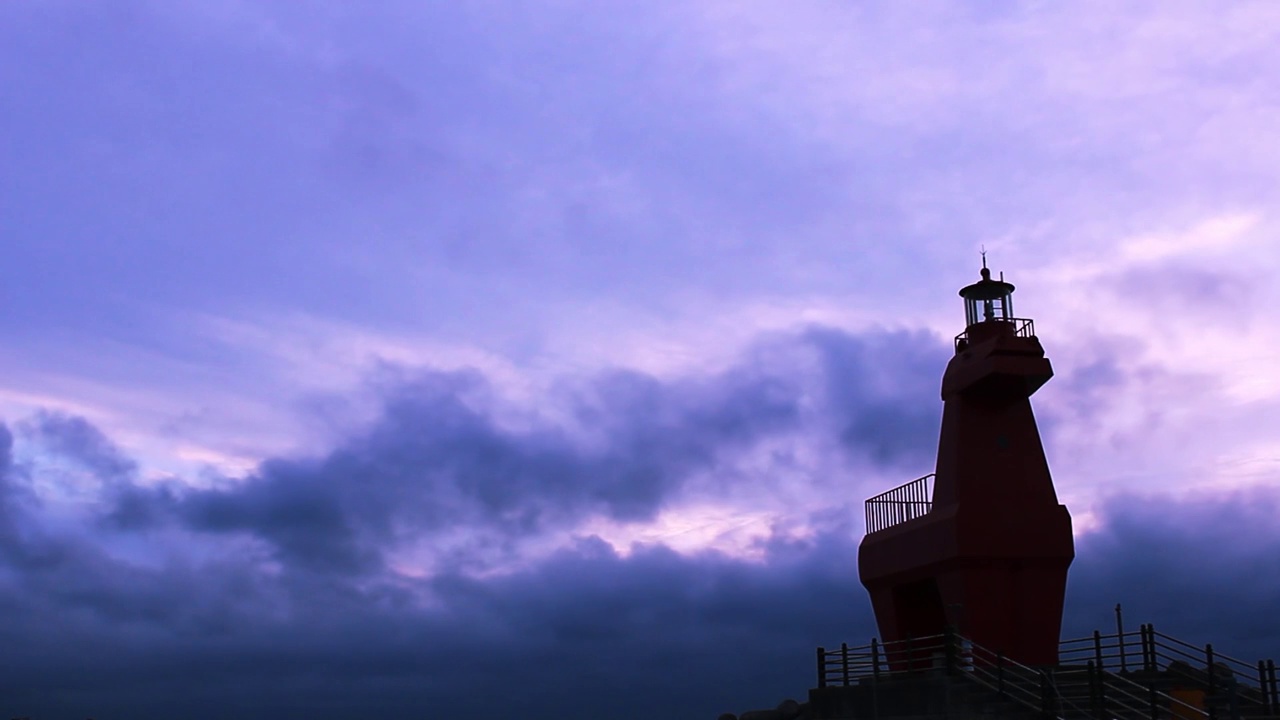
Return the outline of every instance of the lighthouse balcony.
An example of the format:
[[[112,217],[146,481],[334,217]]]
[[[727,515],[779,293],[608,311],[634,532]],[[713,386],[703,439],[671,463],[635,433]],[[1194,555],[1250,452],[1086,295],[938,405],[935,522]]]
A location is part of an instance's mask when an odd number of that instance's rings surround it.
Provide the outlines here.
[[[932,493],[935,475],[928,474],[865,501],[866,530],[868,534],[889,528],[928,514],[932,508]]]
[[[954,339],[955,352],[959,353],[967,349],[971,344],[999,336],[1010,336],[1024,338],[1035,338],[1035,332],[1033,320],[1025,318],[1006,318],[981,321],[970,325]]]

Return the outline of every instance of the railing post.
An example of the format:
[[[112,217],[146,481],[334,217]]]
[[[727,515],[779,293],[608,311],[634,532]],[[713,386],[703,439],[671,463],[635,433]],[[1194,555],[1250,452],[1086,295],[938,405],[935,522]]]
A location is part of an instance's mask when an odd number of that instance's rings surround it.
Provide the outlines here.
[[[1205,651],[1206,665],[1208,676],[1208,682],[1206,702],[1209,720],[1216,720],[1217,695],[1215,665],[1214,664],[1214,652],[1211,644],[1205,644]]]
[[[1143,669],[1147,672],[1154,672],[1156,663],[1155,659],[1154,640],[1154,632],[1151,624],[1143,624],[1141,627],[1141,643],[1143,658]]]
[[[1098,715],[1098,667],[1092,660],[1084,663],[1087,672],[1084,676],[1088,680],[1089,688],[1089,714],[1098,719],[1102,720],[1101,715]]]
[[[1152,658],[1152,663],[1153,671],[1160,672],[1160,664],[1161,643],[1154,628],[1154,624],[1149,624],[1150,650]],[[1169,654],[1168,658],[1170,663],[1175,656]],[[1171,651],[1175,646],[1168,646]]]
[[[1263,708],[1266,714],[1271,714],[1272,709],[1270,687],[1269,689],[1266,665],[1263,660],[1259,660],[1257,664],[1259,683],[1259,687],[1261,692]]]
[[[1097,686],[1097,701],[1098,711],[1100,720],[1105,720],[1109,717],[1107,711],[1106,673],[1104,669],[1100,667],[1096,670]]]
[[[873,670],[873,680],[871,690],[872,714],[873,719],[879,719],[878,704],[878,687],[880,675],[879,667],[880,657],[880,648],[877,638],[871,638],[871,646]]]
[[[944,630],[944,656],[945,670],[947,674],[953,674],[956,667],[956,660],[957,654],[955,646],[955,632],[949,624]]]
[[[1126,643],[1123,625],[1121,604],[1117,603],[1115,607],[1117,634],[1119,649],[1120,673],[1127,673],[1126,647]]]
[[[841,655],[842,677],[843,685],[848,687],[850,678],[848,656],[848,648],[847,643],[842,642],[841,647]]]
[[[819,687],[826,687],[826,651],[824,647],[820,646],[817,649],[817,661],[819,680]]]
[[[1148,682],[1148,696],[1150,720],[1159,720],[1158,710],[1157,693],[1153,679]]]
[[[1057,717],[1056,705],[1050,676],[1048,670],[1039,670],[1040,678],[1041,712],[1044,717],[1050,719]]]
[[[996,657],[998,692],[1002,697],[1006,695],[1004,665],[1004,656],[1003,651],[998,651]]]
[[[1143,673],[1147,673],[1151,668],[1147,661],[1147,623],[1138,625],[1138,651],[1142,657],[1142,669]]]
[[[1051,711],[1050,704],[1049,683],[1045,671],[1040,670],[1040,692],[1041,714],[1044,718],[1053,718]]]
[[[1087,661],[1087,679],[1089,698],[1089,708],[1091,715],[1099,720],[1105,720],[1101,715],[1098,708],[1097,697],[1097,667],[1094,660]]]
[[[1148,623],[1148,651],[1150,656],[1151,672],[1159,672],[1159,654],[1158,643],[1153,623]]]
[[[1093,633],[1095,661],[1099,670],[1104,668],[1102,644],[1100,631],[1096,630]]]
[[[1271,696],[1272,710],[1280,709],[1280,686],[1277,682],[1277,678],[1274,660],[1267,660]]]

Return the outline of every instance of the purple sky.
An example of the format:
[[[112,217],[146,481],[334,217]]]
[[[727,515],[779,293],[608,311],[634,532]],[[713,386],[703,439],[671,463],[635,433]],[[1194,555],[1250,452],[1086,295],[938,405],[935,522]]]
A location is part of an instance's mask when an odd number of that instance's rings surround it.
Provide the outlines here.
[[[0,634],[0,717],[508,717],[493,688],[519,698],[529,717],[706,718],[804,696],[814,645],[865,641],[875,630],[854,566],[864,498],[932,470],[940,412],[939,379],[965,315],[955,290],[977,278],[979,247],[1017,287],[1015,313],[1032,319],[1058,374],[1034,399],[1058,491],[1075,518],[1077,538],[1065,633],[1110,626],[1112,607],[1247,660],[1280,654],[1280,322],[1280,5],[1270,2],[1004,4],[784,2],[293,2],[116,0],[0,3]]]

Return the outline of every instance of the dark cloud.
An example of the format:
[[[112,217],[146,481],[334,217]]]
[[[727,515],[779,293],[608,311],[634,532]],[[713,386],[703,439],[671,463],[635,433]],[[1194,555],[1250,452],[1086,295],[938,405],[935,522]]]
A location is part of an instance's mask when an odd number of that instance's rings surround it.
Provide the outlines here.
[[[169,486],[146,492],[124,487],[110,516],[119,523],[132,526],[170,514],[188,528],[207,533],[246,533],[267,542],[287,564],[362,573],[380,568],[383,550],[406,538],[430,536],[462,526],[514,538],[572,526],[592,515],[624,522],[644,522],[679,497],[693,477],[730,471],[737,457],[763,441],[807,428],[814,420],[801,409],[816,389],[818,423],[833,422],[852,457],[878,466],[928,468],[935,442],[939,404],[935,399],[941,344],[930,335],[876,332],[861,336],[816,327],[798,338],[774,339],[784,360],[743,363],[718,374],[663,380],[633,371],[615,370],[585,381],[564,384],[546,398],[548,409],[571,419],[563,422],[540,416],[504,421],[501,398],[485,377],[477,372],[425,372],[389,390],[381,415],[373,425],[319,458],[268,460],[254,475],[215,489],[181,490]],[[801,372],[796,350],[808,348],[822,358],[819,374]]]
[[[347,717],[354,713],[393,717],[464,713],[475,718],[506,717],[517,707],[525,717],[581,716],[600,711],[611,717],[707,717],[731,708],[775,703],[782,695],[799,695],[810,682],[812,646],[851,629],[869,633],[854,575],[827,558],[853,556],[847,527],[829,529],[813,539],[770,542],[762,562],[743,562],[713,553],[684,556],[660,546],[637,548],[626,558],[590,537],[525,570],[488,580],[447,573],[424,581],[349,583],[312,574],[265,576],[246,562],[208,563],[197,571],[131,568],[83,546],[70,547],[56,565],[27,573],[22,594],[6,592],[0,634],[11,646],[31,649],[0,658],[0,712],[46,717],[106,716],[219,718],[233,712],[251,717]]]
[[[56,412],[42,411],[19,428],[41,446],[43,450],[79,464],[98,478],[107,481],[124,479],[136,472],[136,463],[129,458],[96,427],[83,418]]]
[[[1218,651],[1250,661],[1280,655],[1280,527],[1274,520],[1280,512],[1280,492],[1273,485],[1244,490],[1204,491],[1177,499],[1161,495],[1117,495],[1100,504],[1100,528],[1080,539],[1069,583],[1067,629],[1078,637],[1094,627],[1112,627],[1111,609],[1120,601],[1133,628],[1140,622],[1154,622],[1160,630],[1195,644],[1213,642]]]
[[[639,547],[625,558],[599,539],[588,538],[514,574],[480,579],[450,572],[420,581],[354,583],[310,574],[265,575],[246,562],[209,563],[197,571],[132,569],[83,547],[72,548],[57,567],[28,572],[23,593],[5,592],[0,634],[11,646],[31,649],[0,658],[0,711],[50,718],[119,715],[134,717],[342,717],[357,713],[393,718],[458,713],[477,718],[509,717],[514,702],[526,717],[707,718],[721,712],[773,705],[783,697],[801,697],[813,682],[812,651],[815,645],[861,641],[874,634],[868,606],[854,569],[856,536],[847,524],[820,524],[818,534],[806,540],[779,534],[764,544],[761,561],[741,561],[714,553],[682,555],[661,546]],[[1145,498],[1146,510],[1134,513],[1131,498],[1107,506],[1114,525],[1083,540],[1071,580],[1067,633],[1109,626],[1112,601],[1124,600],[1131,623],[1147,621],[1195,641],[1212,638],[1219,650],[1247,657],[1274,651],[1276,587],[1259,572],[1275,560],[1280,544],[1269,520],[1276,498],[1248,512],[1249,497],[1209,505]],[[1246,549],[1212,525],[1226,516],[1256,541]]]
[[[1076,430],[1096,424],[1112,410],[1122,388],[1140,383],[1142,368],[1135,368],[1130,353],[1125,353],[1114,339],[1097,339],[1088,347],[1089,353],[1064,371],[1063,362],[1055,365],[1055,376],[1040,396],[1049,402],[1040,403],[1039,426],[1042,436],[1050,437],[1060,429]]]
[[[21,505],[30,498],[25,486],[18,483],[18,471],[14,464],[13,451],[13,435],[6,425],[0,424],[0,544],[7,552],[18,543],[16,517],[21,510]]]
[[[8,512],[4,601],[9,620],[0,631],[12,644],[40,648],[11,678],[12,713],[100,712],[115,706],[136,715],[178,706],[219,708],[208,716],[282,706],[312,715],[378,708],[394,716],[438,701],[463,705],[513,669],[497,655],[522,662],[520,686],[544,711],[592,699],[617,703],[621,714],[696,706],[711,714],[739,702],[769,703],[789,685],[804,686],[807,663],[775,677],[773,660],[757,665],[726,649],[762,643],[769,658],[808,657],[807,647],[856,616],[854,576],[833,575],[821,557],[853,554],[847,526],[806,541],[779,535],[759,547],[767,561],[750,564],[713,554],[687,557],[656,546],[623,558],[602,542],[589,540],[525,571],[482,581],[457,568],[418,581],[388,570],[384,554],[403,540],[457,531],[521,536],[572,526],[591,514],[640,523],[678,498],[691,477],[716,470],[760,442],[800,430],[833,407],[844,424],[867,398],[887,403],[895,387],[891,372],[863,382],[821,377],[864,372],[895,343],[873,334],[863,341],[830,329],[777,340],[763,355],[714,375],[665,379],[624,370],[559,385],[546,399],[549,412],[510,418],[499,392],[478,372],[420,373],[390,390],[378,421],[321,456],[269,460],[252,475],[210,488],[138,483],[135,466],[103,433],[82,418],[44,413],[23,424],[25,440],[98,476],[105,505],[98,521],[73,532],[53,529],[40,506],[24,500]],[[687,662],[702,666],[721,693],[673,682],[671,667]],[[24,476],[9,460],[11,437],[5,434],[5,488],[32,494]],[[860,451],[855,433],[843,436],[850,451],[874,458],[883,439],[872,435]],[[818,378],[800,371],[803,354],[816,349],[823,362]],[[630,658],[616,668],[585,661],[602,653]],[[60,641],[51,645],[34,634],[57,627]],[[738,697],[744,685],[761,689],[760,698]],[[142,686],[120,679],[150,677]]]
[[[572,428],[540,420],[528,429],[508,429],[488,404],[494,391],[478,373],[427,373],[393,392],[375,425],[318,460],[276,460],[265,463],[256,474],[228,488],[182,492],[175,508],[185,525],[204,532],[249,532],[270,542],[286,561],[354,571],[377,568],[378,550],[404,535],[426,535],[465,524],[514,536],[529,535],[595,514],[623,521],[644,521],[654,516],[695,472],[714,469],[724,454],[747,447],[771,433],[796,426],[796,389],[781,379],[734,372],[707,381],[667,384],[638,373],[617,371],[600,378],[566,400],[569,409],[598,439],[594,444],[580,441]]]
[[[816,327],[806,334],[806,339],[821,351],[830,403],[839,422],[838,436],[852,452],[867,455],[875,464],[900,469],[925,472],[932,470],[942,409],[940,398],[941,376],[951,355],[948,346],[934,334],[923,331],[897,331],[854,335]]]

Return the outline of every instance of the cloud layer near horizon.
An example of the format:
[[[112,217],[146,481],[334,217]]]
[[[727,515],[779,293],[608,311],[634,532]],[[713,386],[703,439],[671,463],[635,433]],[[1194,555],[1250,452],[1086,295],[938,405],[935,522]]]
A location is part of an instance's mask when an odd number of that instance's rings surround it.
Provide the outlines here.
[[[742,547],[678,550],[663,542],[626,542],[626,532],[700,494],[746,513],[771,502],[748,490],[773,483],[797,457],[817,452],[808,437],[837,437],[838,464],[874,477],[929,460],[938,420],[915,409],[938,406],[933,372],[946,346],[926,336],[884,332],[861,337],[816,327],[797,335],[764,339],[744,362],[719,373],[667,380],[615,372],[557,387],[528,414],[505,399],[481,373],[412,373],[386,388],[382,412],[368,426],[315,457],[270,459],[246,477],[148,481],[107,435],[82,418],[45,412],[0,431],[0,546],[5,607],[0,633],[11,646],[31,649],[3,660],[5,712],[71,717],[79,715],[341,717],[356,712],[395,716],[447,711],[494,718],[507,715],[505,706],[479,700],[498,682],[535,717],[607,707],[610,717],[701,717],[802,696],[811,684],[813,646],[869,638],[876,630],[854,568],[861,484],[810,477],[807,499],[779,513]],[[1273,650],[1280,585],[1266,570],[1280,551],[1280,534],[1271,522],[1280,494],[1260,491],[1179,500],[1158,495],[1110,497],[1096,507],[1098,529],[1082,536],[1070,590],[1067,635],[1107,625],[1113,602],[1124,601],[1132,617],[1248,657]],[[602,518],[619,533],[613,542],[583,530]],[[898,356],[904,345],[922,349],[918,359]],[[742,464],[768,447],[769,463]]]

